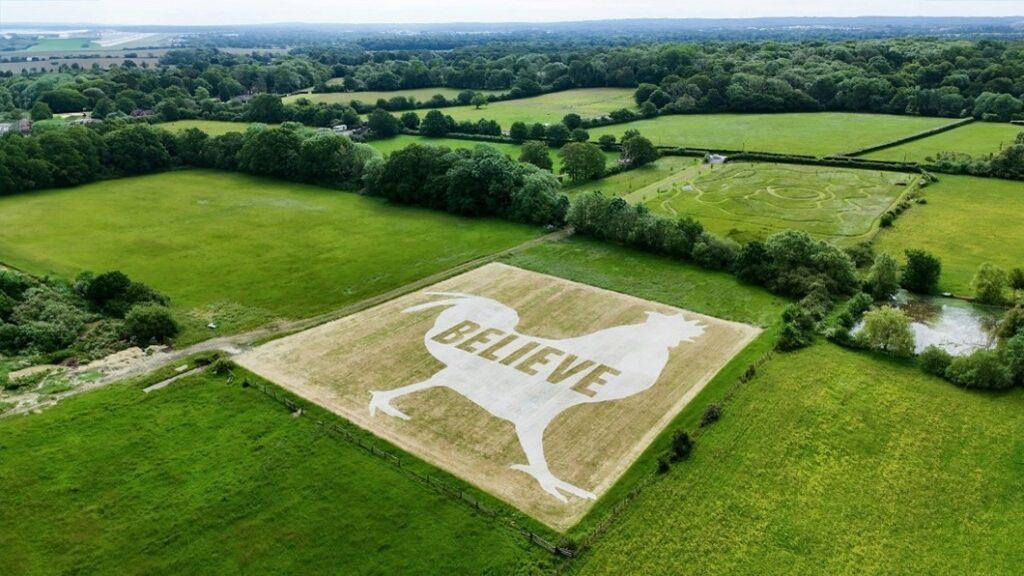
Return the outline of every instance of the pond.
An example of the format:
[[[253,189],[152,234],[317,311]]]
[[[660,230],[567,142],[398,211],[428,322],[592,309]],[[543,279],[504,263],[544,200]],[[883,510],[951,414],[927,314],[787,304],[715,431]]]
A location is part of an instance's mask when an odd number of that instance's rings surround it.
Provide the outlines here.
[[[919,353],[930,346],[935,346],[953,355],[967,355],[978,349],[993,348],[997,342],[993,333],[997,323],[1005,311],[1001,308],[984,306],[953,298],[922,296],[901,291],[893,299],[893,305],[903,310],[911,319],[911,328],[915,338],[915,352]],[[860,331],[863,325],[863,320],[851,331],[855,334]]]

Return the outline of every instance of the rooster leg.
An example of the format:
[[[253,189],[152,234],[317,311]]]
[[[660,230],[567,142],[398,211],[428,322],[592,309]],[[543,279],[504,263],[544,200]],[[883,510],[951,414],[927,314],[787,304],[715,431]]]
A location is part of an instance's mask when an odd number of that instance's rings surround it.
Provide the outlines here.
[[[406,420],[410,420],[410,417],[391,405],[392,401],[402,396],[442,385],[435,374],[435,376],[425,381],[386,391],[371,391],[371,399],[369,405],[369,409],[371,416],[375,416],[378,409],[388,415]]]
[[[597,499],[594,494],[559,479],[553,475],[547,464],[543,446],[543,435],[547,424],[543,426],[517,425],[516,430],[522,447],[527,456],[528,464],[524,465],[512,465],[513,469],[527,473],[534,477],[544,490],[562,502],[568,502],[563,492],[584,499]]]

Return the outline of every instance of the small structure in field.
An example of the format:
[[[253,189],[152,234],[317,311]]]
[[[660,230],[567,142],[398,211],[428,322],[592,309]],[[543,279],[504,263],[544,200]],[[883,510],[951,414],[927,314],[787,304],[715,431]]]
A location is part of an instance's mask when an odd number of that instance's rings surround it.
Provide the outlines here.
[[[728,158],[722,155],[716,154],[709,154],[706,158],[706,163],[713,165],[717,165],[724,164]]]

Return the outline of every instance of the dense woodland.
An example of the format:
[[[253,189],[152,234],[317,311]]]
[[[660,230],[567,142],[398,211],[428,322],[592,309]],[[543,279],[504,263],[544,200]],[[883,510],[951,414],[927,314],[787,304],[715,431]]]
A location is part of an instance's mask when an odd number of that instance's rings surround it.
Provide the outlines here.
[[[571,88],[609,86],[638,88],[637,105],[649,102],[662,113],[844,110],[957,117],[967,115],[1007,120],[1021,113],[1024,90],[1024,43],[1017,41],[948,41],[913,39],[837,42],[732,42],[640,45],[590,48],[544,44],[470,46],[450,51],[369,51],[353,45],[303,47],[281,57],[232,55],[209,48],[175,50],[162,57],[160,67],[146,69],[129,64],[106,71],[71,69],[58,73],[10,76],[0,84],[0,111],[9,116],[25,114],[41,101],[54,113],[98,109],[97,116],[150,109],[165,119],[197,117],[242,119],[246,106],[234,98],[255,93],[285,94],[304,89],[352,91],[439,87],[506,92],[512,98]],[[325,115],[340,119],[345,112],[342,106]],[[340,78],[340,84],[326,85],[330,78]]]

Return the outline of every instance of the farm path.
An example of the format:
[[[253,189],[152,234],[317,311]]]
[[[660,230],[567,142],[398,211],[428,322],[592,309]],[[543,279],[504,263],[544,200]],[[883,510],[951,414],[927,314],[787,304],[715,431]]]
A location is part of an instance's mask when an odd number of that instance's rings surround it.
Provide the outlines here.
[[[458,265],[364,300],[330,311],[307,318],[277,321],[247,332],[213,338],[178,349],[165,349],[149,353],[143,353],[137,349],[138,354],[127,355],[129,359],[115,363],[98,378],[82,381],[72,389],[55,394],[44,396],[31,392],[5,399],[17,405],[0,415],[0,418],[37,411],[56,404],[62,399],[105,386],[112,383],[151,372],[201,352],[220,351],[231,357],[246,351],[262,343],[350,315],[437,283],[494,261],[541,244],[567,238],[575,232],[570,226],[538,237],[508,249],[462,263]],[[69,372],[69,377],[73,378],[94,369],[87,365]]]

